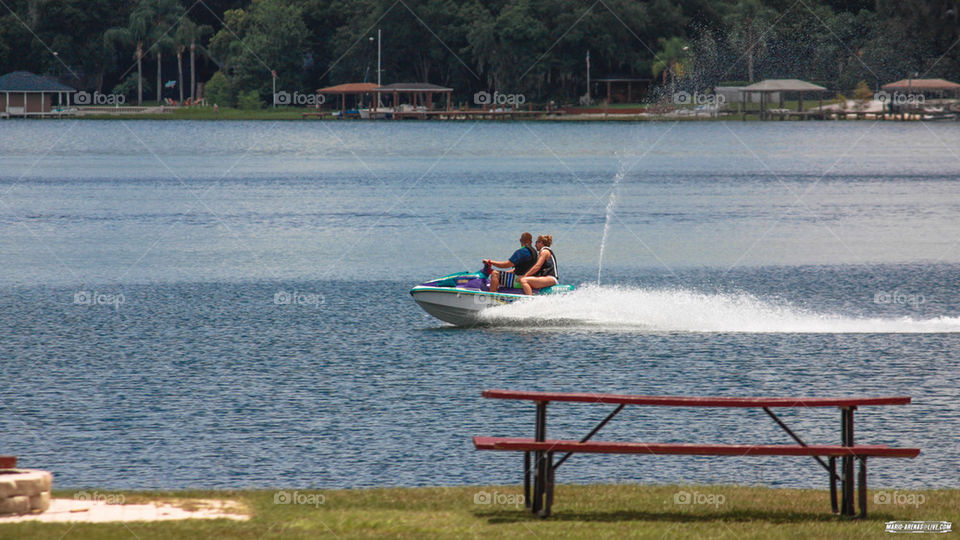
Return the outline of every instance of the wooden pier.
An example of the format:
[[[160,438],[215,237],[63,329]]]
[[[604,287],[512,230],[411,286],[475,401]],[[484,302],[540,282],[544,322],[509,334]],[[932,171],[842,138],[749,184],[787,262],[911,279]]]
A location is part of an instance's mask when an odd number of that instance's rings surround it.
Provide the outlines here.
[[[448,110],[416,111],[379,111],[375,114],[388,116],[379,120],[479,120],[510,120],[540,118],[548,116],[561,116],[565,112],[558,110],[549,111],[545,110],[514,110],[510,111],[474,109],[452,109]],[[321,119],[327,117],[342,119],[360,119],[359,115],[342,115],[335,117],[331,113],[319,112],[304,112],[301,117],[305,119]]]

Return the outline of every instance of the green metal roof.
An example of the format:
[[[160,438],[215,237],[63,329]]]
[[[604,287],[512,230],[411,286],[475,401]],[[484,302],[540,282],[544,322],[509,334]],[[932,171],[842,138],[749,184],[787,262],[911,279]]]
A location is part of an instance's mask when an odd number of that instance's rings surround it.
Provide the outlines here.
[[[75,89],[60,83],[49,78],[24,71],[17,71],[0,76],[0,92],[75,92]]]
[[[768,79],[740,88],[744,91],[753,92],[797,92],[820,91],[828,91],[825,87],[797,79]]]

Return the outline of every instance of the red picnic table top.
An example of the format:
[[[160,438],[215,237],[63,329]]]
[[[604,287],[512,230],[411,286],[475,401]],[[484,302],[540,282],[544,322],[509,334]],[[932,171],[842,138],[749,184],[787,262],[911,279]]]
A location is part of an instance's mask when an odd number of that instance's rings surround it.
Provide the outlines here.
[[[863,397],[838,397],[832,398],[810,397],[725,397],[628,395],[620,394],[519,391],[491,389],[482,391],[482,397],[500,399],[529,400],[543,402],[551,401],[618,404],[693,407],[851,407],[873,405],[902,405],[911,403],[911,398],[907,396]]]

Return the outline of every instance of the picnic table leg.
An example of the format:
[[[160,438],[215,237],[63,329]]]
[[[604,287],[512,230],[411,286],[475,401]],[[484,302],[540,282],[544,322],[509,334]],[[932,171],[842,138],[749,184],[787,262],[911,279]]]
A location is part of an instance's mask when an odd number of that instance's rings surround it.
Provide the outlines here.
[[[531,456],[529,451],[524,451],[524,484],[525,506],[529,509],[531,506],[531,485],[530,481],[531,471]]]
[[[545,461],[545,452],[537,450],[534,454],[535,458],[534,487],[533,499],[531,507],[531,511],[538,515],[543,507],[546,482],[546,477],[547,469]],[[535,441],[541,442],[546,440],[546,410],[547,402],[537,402]]]
[[[545,500],[543,509],[540,514],[541,518],[550,516],[553,499],[554,489],[554,472],[555,470],[553,466],[554,458],[554,452],[547,452],[546,459],[547,472],[545,480]]]
[[[858,484],[858,490],[860,513],[860,518],[865,518],[867,514],[867,456],[860,456],[860,462]]]
[[[841,501],[841,515],[849,517],[855,515],[854,500],[854,461],[855,457],[851,455],[846,455],[842,457],[842,478]],[[846,407],[841,409],[842,446],[854,446],[854,407]]]
[[[836,514],[839,510],[838,507],[836,473],[836,456],[829,456],[829,463],[830,485],[830,497],[832,513]]]

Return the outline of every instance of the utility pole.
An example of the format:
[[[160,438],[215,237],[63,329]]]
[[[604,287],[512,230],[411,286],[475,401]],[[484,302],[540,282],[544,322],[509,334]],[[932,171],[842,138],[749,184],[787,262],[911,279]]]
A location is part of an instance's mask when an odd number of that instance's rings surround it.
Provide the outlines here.
[[[382,33],[381,29],[377,29],[377,49],[378,53],[377,60],[377,85],[378,87],[382,85],[381,75],[382,71],[381,67],[382,51]],[[380,92],[377,92],[377,106],[382,107]],[[372,36],[368,39],[372,42],[374,38]],[[364,80],[366,81],[366,76]]]
[[[377,40],[378,46],[378,52],[377,75],[377,83],[378,87],[381,86],[381,77],[382,71],[381,67],[382,47],[382,36],[381,29],[378,28]],[[381,93],[377,91],[377,106],[382,107],[381,97]]]
[[[587,101],[586,105],[588,106],[592,103],[591,94],[591,89],[590,66],[590,53],[588,49],[586,56],[587,81]]]

